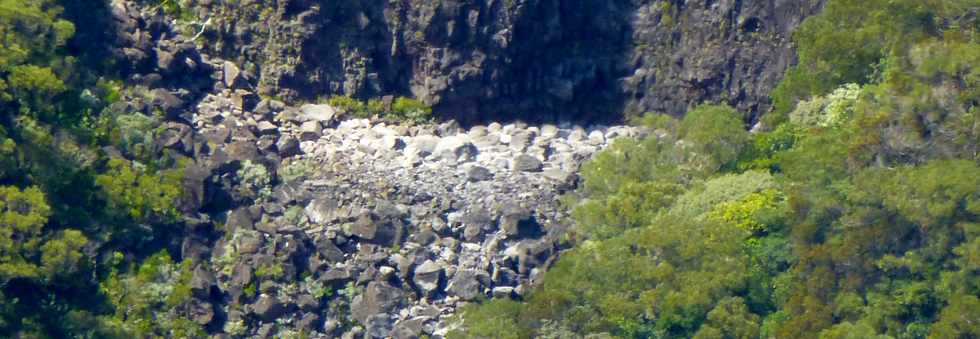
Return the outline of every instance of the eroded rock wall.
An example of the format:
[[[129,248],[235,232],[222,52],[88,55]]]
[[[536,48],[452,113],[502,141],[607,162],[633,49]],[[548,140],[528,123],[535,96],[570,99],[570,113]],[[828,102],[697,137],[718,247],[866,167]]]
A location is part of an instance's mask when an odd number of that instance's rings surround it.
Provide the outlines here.
[[[823,0],[586,0],[578,1],[556,0],[407,1],[243,0],[236,3],[199,0],[193,8],[202,21],[211,18],[204,45],[212,52],[239,63],[255,74],[259,94],[307,99],[342,94],[368,98],[386,94],[415,96],[434,106],[438,113],[467,123],[520,119],[527,121],[619,121],[622,117],[652,111],[682,115],[690,106],[702,102],[728,102],[745,112],[749,120],[769,109],[768,93],[795,57],[788,38],[799,23],[822,6]]]

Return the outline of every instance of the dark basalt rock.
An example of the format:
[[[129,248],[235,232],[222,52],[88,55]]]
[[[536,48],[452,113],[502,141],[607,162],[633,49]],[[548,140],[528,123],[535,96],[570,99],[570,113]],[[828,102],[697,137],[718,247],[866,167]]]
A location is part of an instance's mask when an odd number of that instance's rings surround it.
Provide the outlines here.
[[[263,94],[308,99],[328,94],[375,97],[391,94],[417,97],[434,107],[436,113],[467,123],[516,119],[531,121],[553,120],[610,121],[621,119],[624,108],[629,116],[653,111],[681,114],[696,102],[730,102],[742,111],[759,114],[769,109],[768,93],[795,58],[789,38],[794,28],[807,16],[819,10],[825,1],[667,1],[626,2],[609,0],[593,1],[530,0],[512,3],[499,1],[345,2],[258,0],[249,3],[272,9],[259,19],[239,16],[241,3],[212,2],[197,9],[224,22],[213,28],[224,49],[219,52],[262,66],[256,88]]]

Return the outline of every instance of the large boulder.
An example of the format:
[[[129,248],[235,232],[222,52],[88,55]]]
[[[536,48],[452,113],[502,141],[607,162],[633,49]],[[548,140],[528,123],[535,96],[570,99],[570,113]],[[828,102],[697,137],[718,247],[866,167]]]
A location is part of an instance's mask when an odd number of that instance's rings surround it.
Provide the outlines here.
[[[440,159],[451,161],[462,161],[460,162],[472,161],[478,153],[477,148],[468,140],[461,136],[452,136],[448,137],[445,137],[440,140],[433,151],[433,155]]]
[[[401,220],[396,217],[386,215],[373,212],[363,212],[350,226],[350,233],[370,243],[388,246],[400,242],[404,231],[404,226]]]
[[[457,296],[463,300],[470,301],[475,300],[481,297],[485,296],[484,288],[490,284],[490,276],[486,272],[470,269],[463,269],[456,272],[452,279],[448,284],[447,289],[450,294]]]
[[[351,313],[354,319],[363,324],[367,324],[370,317],[376,315],[386,313],[394,310],[405,302],[404,297],[404,293],[402,290],[383,282],[371,281],[367,286],[362,294],[354,298],[351,308]]]
[[[473,166],[467,169],[466,175],[467,179],[472,182],[476,182],[489,180],[493,178],[493,173],[488,169],[484,167],[480,166]]]
[[[323,104],[307,104],[300,107],[300,114],[298,118],[302,121],[314,121],[319,122],[325,125],[328,125],[332,123],[336,115],[334,108],[329,105]]]
[[[263,293],[259,297],[255,303],[251,305],[252,312],[260,319],[267,322],[275,321],[286,312],[286,307],[276,298]]]
[[[384,314],[376,314],[368,317],[366,322],[364,324],[366,328],[366,338],[388,338],[393,330],[394,322],[391,315],[382,313]]]
[[[306,121],[301,124],[299,130],[300,135],[300,139],[304,141],[313,141],[320,138],[322,131],[322,127],[320,121],[311,120],[310,121]]]
[[[166,120],[174,120],[179,119],[184,107],[185,102],[172,93],[164,89],[156,89],[151,92],[151,105],[155,108],[163,112]]]
[[[409,146],[418,151],[420,156],[427,156],[434,153],[441,141],[439,137],[431,135],[422,135],[411,138]]]
[[[543,234],[543,231],[528,209],[512,204],[508,204],[501,208],[501,215],[498,220],[498,227],[510,238],[518,238],[537,237]]]
[[[526,172],[539,172],[542,170],[543,166],[542,162],[536,158],[532,156],[525,154],[521,154],[516,157],[513,161],[513,168],[515,171]]]
[[[323,239],[316,243],[317,251],[321,258],[329,261],[335,263],[343,261],[345,257],[344,252],[334,244],[332,240],[327,239]]]
[[[443,268],[432,260],[428,260],[416,268],[413,281],[417,287],[421,289],[424,293],[428,294],[432,293],[438,289],[443,273]]]

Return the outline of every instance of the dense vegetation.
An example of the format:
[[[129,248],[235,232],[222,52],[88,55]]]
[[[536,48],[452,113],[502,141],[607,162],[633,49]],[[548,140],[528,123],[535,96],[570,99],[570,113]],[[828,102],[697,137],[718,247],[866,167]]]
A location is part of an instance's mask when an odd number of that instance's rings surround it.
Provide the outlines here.
[[[764,132],[744,132],[739,114],[726,106],[699,106],[681,120],[655,115],[646,119],[653,132],[643,140],[622,140],[587,164],[582,172],[583,186],[568,198],[577,226],[569,240],[575,244],[546,274],[542,284],[524,301],[494,300],[464,310],[463,325],[453,336],[464,338],[572,338],[584,336],[646,338],[980,338],[980,107],[980,23],[975,0],[831,0],[822,14],[808,19],[795,35],[800,61],[773,93],[777,109],[765,119]]]
[[[653,114],[643,121],[654,132],[643,140],[622,140],[584,167],[582,188],[566,198],[578,225],[569,237],[575,248],[563,255],[534,293],[522,301],[496,300],[466,309],[459,337],[498,338],[548,337],[847,338],[980,338],[980,120],[980,44],[977,0],[830,0],[822,15],[810,18],[795,34],[800,60],[772,95],[776,109],[764,118],[762,132],[746,133],[739,112],[725,106],[705,104],[679,119]],[[188,318],[189,281],[197,263],[178,256],[184,223],[174,203],[181,195],[182,165],[188,160],[157,145],[162,116],[131,112],[118,103],[122,97],[146,95],[144,87],[122,84],[111,59],[93,47],[105,32],[91,22],[106,14],[104,1],[50,0],[0,0],[0,337],[198,337],[204,330]],[[432,111],[417,101],[399,97],[385,110],[381,102],[335,97],[329,103],[353,115],[425,122]],[[177,0],[148,0],[174,16],[183,13]],[[275,267],[262,267],[260,276],[276,276]]]
[[[177,336],[199,330],[175,311],[186,296],[187,265],[175,264],[165,249],[181,230],[174,200],[180,195],[178,158],[153,146],[154,132],[160,125],[158,117],[112,109],[123,91],[109,61],[88,45],[101,27],[88,25],[98,18],[86,17],[77,25],[70,21],[64,7],[100,16],[106,13],[85,10],[105,3],[44,0],[0,0],[0,189],[0,337],[110,337]]]

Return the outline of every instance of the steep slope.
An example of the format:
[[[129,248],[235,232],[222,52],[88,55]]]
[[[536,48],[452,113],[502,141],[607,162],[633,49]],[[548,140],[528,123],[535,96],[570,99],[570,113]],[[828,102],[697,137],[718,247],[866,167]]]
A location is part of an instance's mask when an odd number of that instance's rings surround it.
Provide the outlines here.
[[[788,38],[795,26],[822,6],[823,1],[662,0],[630,1],[599,0],[579,1],[540,0],[530,1],[387,1],[245,0],[233,2],[198,1],[191,7],[200,22],[210,20],[203,45],[215,54],[240,63],[258,79],[258,93],[293,99],[335,95],[373,97],[387,94],[412,95],[433,106],[438,114],[468,122],[518,119],[537,121],[562,119],[584,121],[617,121],[624,117],[655,111],[679,115],[699,102],[726,102],[755,117],[769,109],[768,93],[795,57]]]

